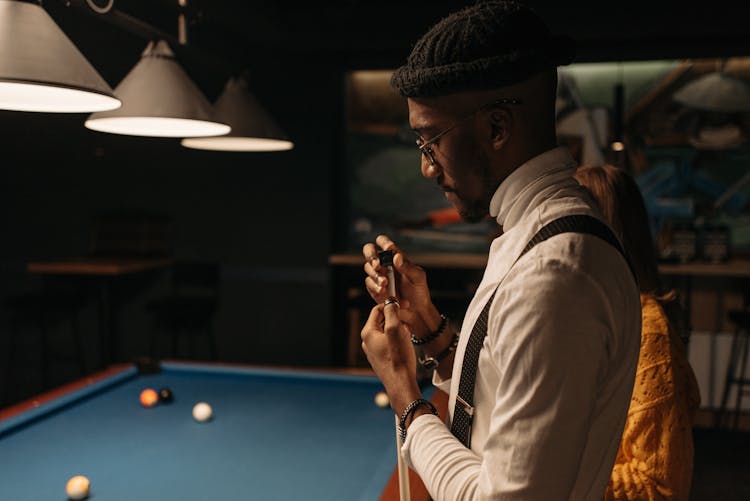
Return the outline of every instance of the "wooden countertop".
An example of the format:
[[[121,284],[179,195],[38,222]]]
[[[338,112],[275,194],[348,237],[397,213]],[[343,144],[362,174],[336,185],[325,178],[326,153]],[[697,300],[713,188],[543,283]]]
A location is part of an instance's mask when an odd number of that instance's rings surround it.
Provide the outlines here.
[[[172,259],[162,258],[123,259],[119,258],[84,258],[70,260],[27,262],[27,269],[28,273],[45,274],[72,275],[84,275],[115,276],[166,267],[172,263]]]
[[[681,264],[677,263],[660,263],[659,270],[662,274],[667,275],[712,276],[737,277],[745,277],[750,278],[750,258],[736,258],[723,263],[715,263],[693,262]],[[415,253],[408,256],[412,261],[424,267],[463,268],[473,269],[486,267],[487,259],[487,254],[465,253]],[[329,264],[336,266],[362,266],[365,260],[360,253],[343,253],[329,255]]]
[[[463,268],[483,268],[487,262],[487,255],[483,254],[469,253],[415,253],[409,255],[409,259],[421,266],[428,267]],[[361,254],[349,253],[343,254],[334,254],[329,256],[329,264],[341,266],[360,266],[364,265],[364,259]]]

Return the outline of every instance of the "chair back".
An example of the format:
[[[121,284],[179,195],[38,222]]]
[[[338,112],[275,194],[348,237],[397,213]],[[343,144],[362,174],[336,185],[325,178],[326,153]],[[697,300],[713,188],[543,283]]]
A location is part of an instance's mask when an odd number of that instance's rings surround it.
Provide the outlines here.
[[[93,223],[90,235],[89,254],[94,257],[131,257],[135,258],[172,256],[173,251],[172,222],[170,217],[164,215],[138,212],[114,212],[96,217]]]
[[[220,266],[217,262],[208,260],[177,260],[173,267],[172,284],[174,293],[180,295],[201,296],[214,297],[218,295],[220,279]]]

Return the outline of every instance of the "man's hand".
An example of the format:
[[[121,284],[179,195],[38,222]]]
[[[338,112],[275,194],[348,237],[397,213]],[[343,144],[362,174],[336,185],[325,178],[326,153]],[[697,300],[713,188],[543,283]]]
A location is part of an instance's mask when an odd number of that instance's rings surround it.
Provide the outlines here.
[[[422,396],[416,380],[416,358],[409,334],[399,317],[399,305],[394,303],[385,306],[378,304],[372,309],[369,317],[361,333],[362,347],[371,366],[383,384],[389,396],[391,406],[396,414],[400,415],[409,403]]]
[[[436,330],[440,323],[440,314],[433,304],[430,293],[424,269],[408,260],[403,253],[389,237],[380,234],[376,239],[376,245],[372,243],[365,244],[362,251],[365,258],[364,270],[367,276],[365,280],[365,286],[368,292],[375,302],[382,303],[387,299],[388,280],[385,269],[380,264],[378,257],[378,247],[383,250],[390,250],[394,252],[394,265],[397,280],[396,289],[400,306],[399,317],[416,337],[423,337]]]

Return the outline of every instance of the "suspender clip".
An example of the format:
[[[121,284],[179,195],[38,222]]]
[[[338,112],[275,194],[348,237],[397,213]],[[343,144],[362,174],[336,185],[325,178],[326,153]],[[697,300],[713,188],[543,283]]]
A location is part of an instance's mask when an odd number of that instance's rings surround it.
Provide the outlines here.
[[[474,407],[468,404],[460,395],[456,395],[456,399],[464,409],[465,412],[471,417],[473,417],[474,411]]]

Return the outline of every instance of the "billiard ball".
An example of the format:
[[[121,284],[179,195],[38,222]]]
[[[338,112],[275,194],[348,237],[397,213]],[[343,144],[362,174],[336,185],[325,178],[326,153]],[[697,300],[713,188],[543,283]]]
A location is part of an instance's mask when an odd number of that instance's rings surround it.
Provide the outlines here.
[[[159,401],[163,403],[171,403],[173,400],[173,395],[172,391],[168,388],[161,388],[158,393],[159,397]]]
[[[150,388],[146,388],[141,392],[140,397],[140,401],[143,406],[149,408],[154,406],[159,402],[159,397],[155,390]]]
[[[90,488],[90,482],[87,477],[80,475],[76,475],[69,479],[66,485],[66,493],[69,499],[76,500],[82,500],[89,496]]]
[[[385,408],[389,406],[390,403],[389,398],[386,392],[382,391],[381,391],[377,393],[376,394],[374,400],[376,405],[381,408]]]
[[[202,402],[198,402],[193,408],[192,412],[194,419],[200,422],[205,422],[211,419],[212,415],[212,410],[209,404]]]

